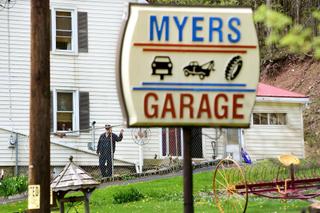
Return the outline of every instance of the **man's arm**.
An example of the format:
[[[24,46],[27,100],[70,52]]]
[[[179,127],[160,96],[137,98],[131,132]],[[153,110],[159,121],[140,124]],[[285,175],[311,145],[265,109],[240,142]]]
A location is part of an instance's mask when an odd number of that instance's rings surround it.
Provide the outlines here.
[[[122,129],[121,128],[120,132],[119,136],[118,136],[114,134],[115,138],[114,140],[118,142],[120,142],[123,138],[123,134],[124,130]]]

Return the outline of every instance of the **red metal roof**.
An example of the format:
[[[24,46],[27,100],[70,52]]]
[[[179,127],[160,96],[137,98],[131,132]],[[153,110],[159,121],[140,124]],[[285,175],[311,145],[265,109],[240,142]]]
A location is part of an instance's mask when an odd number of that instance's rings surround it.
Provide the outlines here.
[[[258,97],[277,97],[294,98],[308,98],[308,96],[298,93],[289,91],[284,89],[282,89],[269,85],[263,83],[259,83],[258,85],[257,94]]]

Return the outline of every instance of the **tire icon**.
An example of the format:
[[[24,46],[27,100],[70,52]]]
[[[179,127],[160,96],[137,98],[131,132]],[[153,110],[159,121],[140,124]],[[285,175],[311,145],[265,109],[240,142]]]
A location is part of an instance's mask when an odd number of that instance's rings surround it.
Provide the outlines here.
[[[237,77],[241,70],[243,62],[241,57],[239,56],[234,56],[229,62],[226,68],[225,72],[225,76],[226,80],[233,80]]]
[[[185,69],[184,68],[184,72],[185,76],[189,76],[190,72],[189,74],[189,70]]]

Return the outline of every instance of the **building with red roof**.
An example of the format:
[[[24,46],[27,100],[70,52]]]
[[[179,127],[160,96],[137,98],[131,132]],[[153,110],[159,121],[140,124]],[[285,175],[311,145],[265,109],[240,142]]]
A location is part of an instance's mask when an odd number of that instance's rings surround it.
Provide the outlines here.
[[[293,98],[304,102],[307,101],[308,101],[308,96],[298,93],[289,91],[284,89],[279,88],[269,85],[263,83],[259,83],[258,85],[257,92],[257,97],[270,98],[272,97],[277,98]]]
[[[304,157],[304,141],[303,118],[303,110],[309,101],[308,96],[269,85],[260,82],[257,88],[256,104],[253,109],[251,120],[251,124],[249,129],[226,129],[226,143],[224,156],[231,153],[236,159],[240,159],[240,148],[243,147],[253,159],[262,159],[266,158],[277,157],[282,154],[293,154],[299,157]]]

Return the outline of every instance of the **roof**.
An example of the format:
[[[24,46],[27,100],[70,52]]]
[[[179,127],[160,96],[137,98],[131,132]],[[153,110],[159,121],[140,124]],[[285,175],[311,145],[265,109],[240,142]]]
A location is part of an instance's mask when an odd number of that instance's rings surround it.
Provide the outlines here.
[[[72,156],[71,155],[70,160],[70,161],[64,168],[57,177],[55,177],[51,184],[52,191],[56,192],[61,191],[68,191],[72,190],[73,191],[83,189],[91,188],[95,188],[95,187],[100,184],[92,177],[82,169],[75,164],[74,164],[72,160]]]
[[[269,97],[288,98],[308,98],[308,96],[298,93],[289,91],[284,89],[279,88],[269,85],[263,83],[259,83],[258,86],[257,93],[257,97]]]

